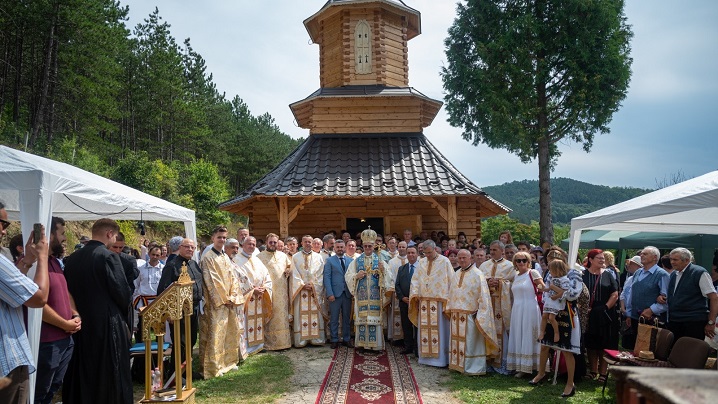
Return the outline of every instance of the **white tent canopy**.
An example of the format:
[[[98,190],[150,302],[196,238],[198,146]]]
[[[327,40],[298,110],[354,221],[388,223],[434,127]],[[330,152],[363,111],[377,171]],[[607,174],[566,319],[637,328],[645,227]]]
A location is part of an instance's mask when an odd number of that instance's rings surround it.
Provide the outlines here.
[[[51,216],[59,216],[66,220],[94,220],[104,217],[121,220],[180,221],[184,223],[186,237],[196,241],[195,212],[70,165],[44,158],[0,145],[0,198],[6,206],[10,220],[21,220],[22,234],[27,236],[31,233],[33,223],[43,223],[49,236]],[[38,309],[30,309],[28,314],[29,334],[33,354],[37,357],[42,310]],[[34,374],[31,374],[30,397],[34,396]],[[34,276],[34,268],[29,273],[30,278]]]
[[[577,255],[582,230],[621,230],[641,232],[656,232],[718,234],[718,170],[635,198],[576,218],[571,220],[569,262],[575,262]]]
[[[67,164],[51,160],[0,145],[0,197],[6,204],[8,213],[13,220],[22,219],[21,204],[22,194],[28,192],[38,196],[46,196],[51,198],[51,213],[67,220],[92,220],[105,217],[121,220],[139,220],[142,212],[142,219],[158,221],[180,221],[185,223],[187,237],[194,239],[195,211],[185,208]]]

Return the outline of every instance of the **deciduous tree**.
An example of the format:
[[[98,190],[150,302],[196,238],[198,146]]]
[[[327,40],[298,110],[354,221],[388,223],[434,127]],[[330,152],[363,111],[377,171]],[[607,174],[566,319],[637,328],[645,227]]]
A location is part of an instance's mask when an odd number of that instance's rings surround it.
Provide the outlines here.
[[[631,63],[629,42],[632,34],[624,16],[624,0],[470,0],[458,4],[456,18],[445,41],[448,64],[442,70],[450,125],[463,128],[463,138],[476,144],[483,143],[492,148],[503,148],[517,155],[526,163],[537,158],[539,170],[540,237],[542,242],[553,242],[553,229],[551,222],[550,172],[557,162],[560,142],[573,141],[581,143],[586,151],[590,150],[596,133],[609,133],[608,125],[627,93]]]

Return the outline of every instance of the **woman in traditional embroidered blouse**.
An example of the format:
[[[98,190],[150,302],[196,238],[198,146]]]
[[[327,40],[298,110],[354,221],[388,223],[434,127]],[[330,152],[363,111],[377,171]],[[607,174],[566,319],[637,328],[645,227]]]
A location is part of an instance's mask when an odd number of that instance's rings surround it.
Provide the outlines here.
[[[538,385],[546,375],[545,366],[547,362],[550,348],[562,351],[562,355],[565,359],[567,371],[567,379],[562,398],[569,397],[575,394],[574,378],[576,367],[576,359],[574,355],[580,355],[580,324],[576,306],[576,302],[580,297],[584,287],[580,271],[572,267],[568,274],[570,288],[565,292],[563,298],[567,300],[566,309],[559,312],[557,319],[563,342],[553,343],[553,336],[552,327],[547,326],[545,336],[541,343],[541,348],[538,373],[528,384]],[[565,251],[555,245],[547,250],[545,256],[548,262],[557,259],[567,262],[568,256]],[[550,273],[547,277],[546,282],[551,282]]]
[[[603,359],[602,349],[618,349],[618,320],[615,306],[618,300],[618,288],[616,277],[605,266],[605,259],[602,249],[593,249],[587,253],[587,269],[583,275],[583,281],[586,285],[590,293],[588,324],[584,334],[584,341],[587,351],[589,366],[589,371],[591,375],[599,373],[601,378],[606,378],[607,364]]]

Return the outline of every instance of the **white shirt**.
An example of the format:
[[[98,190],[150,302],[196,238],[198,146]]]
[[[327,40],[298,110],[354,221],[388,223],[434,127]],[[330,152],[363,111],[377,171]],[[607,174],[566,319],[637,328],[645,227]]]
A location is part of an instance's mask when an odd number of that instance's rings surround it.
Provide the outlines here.
[[[699,285],[702,295],[705,297],[712,293],[716,293],[716,289],[713,285],[712,280],[708,272],[703,272],[699,281]],[[680,281],[685,268],[681,270],[676,272],[676,280],[674,286],[674,293]]]
[[[161,277],[164,265],[159,261],[156,267],[151,266],[149,262],[148,262],[138,268],[139,274],[135,281],[135,296],[155,296],[157,293],[157,287]]]

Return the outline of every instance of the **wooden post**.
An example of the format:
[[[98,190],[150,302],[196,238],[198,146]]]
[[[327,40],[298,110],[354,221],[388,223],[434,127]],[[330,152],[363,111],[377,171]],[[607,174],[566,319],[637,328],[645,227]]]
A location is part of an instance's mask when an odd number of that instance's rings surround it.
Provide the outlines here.
[[[164,355],[163,346],[164,334],[159,334],[156,336],[157,342],[157,359],[158,363],[157,368],[159,371],[159,387],[161,390],[164,386],[164,382],[163,378],[164,374],[163,363]],[[151,357],[151,350],[150,355]]]
[[[448,230],[449,237],[454,238],[458,237],[457,226],[457,207],[456,196],[448,196],[447,216]]]
[[[153,383],[151,382],[152,378],[151,376],[153,372],[151,365],[151,340],[145,336],[145,399],[148,400],[152,398],[152,393]]]
[[[186,369],[189,369],[186,372],[186,389],[191,391],[192,387],[192,358],[191,333],[191,314],[185,316],[185,336],[186,340],[185,347],[185,355]]]
[[[180,321],[174,321],[173,324],[174,338],[173,345],[173,350],[177,347],[177,352],[175,352],[175,375],[176,395],[177,399],[182,397],[182,381],[181,358],[181,350]],[[191,338],[189,333],[185,333],[185,337],[186,345],[190,345]],[[187,376],[188,384],[191,384],[191,369],[187,369]],[[185,324],[189,324],[189,318],[185,318]],[[161,352],[160,347],[157,352]]]
[[[288,204],[287,197],[278,197],[279,207],[278,211],[279,221],[279,225],[280,237],[282,240],[287,238],[289,235],[289,231],[288,227],[289,225],[289,221]]]

